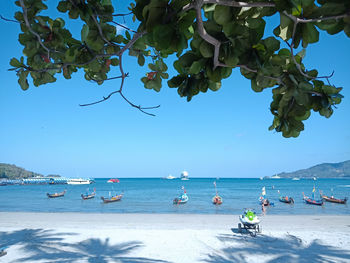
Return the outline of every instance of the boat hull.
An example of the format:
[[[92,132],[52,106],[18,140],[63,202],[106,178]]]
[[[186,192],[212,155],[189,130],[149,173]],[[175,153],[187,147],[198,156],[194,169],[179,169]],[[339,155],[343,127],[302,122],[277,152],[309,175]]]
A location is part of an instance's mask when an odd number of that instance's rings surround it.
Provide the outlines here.
[[[95,194],[85,195],[81,194],[82,199],[85,200],[91,199],[95,197]]]
[[[321,197],[324,201],[329,202],[341,204],[346,204],[347,200],[347,198],[341,199],[334,198],[327,196],[321,195]]]
[[[101,198],[104,203],[108,203],[120,201],[122,199],[122,195],[118,195],[110,198],[106,198],[102,197]]]
[[[53,194],[47,193],[47,196],[50,198],[54,198],[63,197],[65,195],[66,191],[64,191],[60,193],[55,193]]]

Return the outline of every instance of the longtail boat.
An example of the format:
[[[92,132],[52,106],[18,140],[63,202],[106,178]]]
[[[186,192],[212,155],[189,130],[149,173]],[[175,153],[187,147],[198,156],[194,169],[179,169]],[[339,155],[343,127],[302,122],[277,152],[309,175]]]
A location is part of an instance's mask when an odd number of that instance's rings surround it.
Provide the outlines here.
[[[178,197],[173,200],[173,204],[183,204],[187,203],[187,202],[189,199],[187,195],[186,188],[185,190],[184,186],[182,186],[182,190],[185,192],[180,196]]]
[[[312,198],[305,196],[303,192],[303,200],[306,201],[304,202],[308,204],[322,206],[324,202],[323,203],[323,199],[319,200],[316,200]]]
[[[280,202],[292,204],[294,203],[294,199],[290,197],[286,196],[280,196],[279,199]]]
[[[94,192],[93,192],[89,194],[90,193],[82,194],[81,195],[82,199],[84,200],[91,199],[95,197],[96,193],[95,189],[94,188]]]
[[[218,194],[217,188],[216,186],[216,182],[214,181],[213,183],[215,188],[216,194],[212,199],[213,204],[216,205],[221,205],[222,203],[222,199]]]
[[[321,194],[320,197],[324,200],[328,202],[336,203],[341,204],[346,204],[347,200],[346,196],[344,199],[340,199],[334,198],[332,195],[331,197],[324,195]]]
[[[102,201],[105,203],[109,203],[119,201],[121,200],[123,195],[121,193],[120,195],[116,195],[109,198],[101,197]]]
[[[63,192],[50,194],[51,193],[47,193],[47,195],[49,198],[53,198],[62,197],[65,195],[66,191],[65,189]]]

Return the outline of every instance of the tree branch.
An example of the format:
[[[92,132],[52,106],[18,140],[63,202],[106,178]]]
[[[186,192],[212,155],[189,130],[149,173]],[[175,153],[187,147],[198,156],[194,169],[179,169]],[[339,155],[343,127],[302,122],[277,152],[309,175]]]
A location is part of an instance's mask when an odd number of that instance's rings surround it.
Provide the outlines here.
[[[20,4],[22,8],[23,12],[23,17],[26,25],[29,31],[34,35],[35,35],[40,45],[46,50],[48,54],[48,58],[50,58],[50,49],[45,46],[42,42],[40,35],[37,33],[32,29],[28,19],[27,9],[24,4],[23,0],[20,0]]]
[[[123,93],[124,82],[126,77],[128,76],[128,73],[124,73],[123,66],[122,61],[123,63],[122,57],[123,59],[123,53],[127,50],[141,37],[146,33],[144,32],[137,32],[133,37],[130,41],[130,42],[125,45],[118,53],[119,53],[119,66],[121,74],[121,76],[115,78],[121,78],[121,82],[119,90],[114,91],[112,92],[107,96],[100,100],[91,103],[83,104],[79,105],[82,106],[89,106],[97,104],[103,102],[107,100],[113,95],[117,93],[119,93],[122,98],[131,106],[138,109],[139,110],[144,113],[151,116],[155,116],[155,114],[150,113],[144,110],[154,109],[160,107],[160,105],[148,107],[142,107],[141,105],[137,105],[133,103],[128,99],[127,99]]]

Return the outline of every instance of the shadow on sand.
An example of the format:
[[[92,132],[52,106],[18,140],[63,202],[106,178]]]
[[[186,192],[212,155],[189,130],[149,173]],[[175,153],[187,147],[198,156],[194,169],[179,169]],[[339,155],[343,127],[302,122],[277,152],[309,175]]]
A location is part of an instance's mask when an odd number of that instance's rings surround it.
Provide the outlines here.
[[[225,248],[218,252],[212,253],[207,255],[207,259],[204,259],[203,262],[214,263],[233,263],[237,262],[242,263],[249,262],[259,262],[278,263],[282,262],[287,263],[292,262],[305,263],[346,262],[350,262],[350,254],[349,250],[344,250],[334,247],[322,244],[317,240],[312,241],[310,244],[306,244],[299,238],[289,234],[284,238],[272,237],[260,234],[255,237],[251,237],[248,233],[239,234],[237,229],[231,229],[234,234],[223,234],[216,237],[221,241],[225,243]]]
[[[77,235],[73,233],[59,233],[51,230],[35,229],[24,229],[11,232],[0,232],[0,246],[8,246],[9,250],[13,245],[20,245],[20,249],[23,250],[23,257],[15,259],[15,262],[35,262],[40,261],[49,263],[54,262],[66,263],[71,262],[80,262],[103,263],[115,262],[128,263],[165,263],[166,261],[140,257],[134,257],[130,256],[135,249],[142,247],[142,243],[137,241],[114,244],[110,244],[109,239],[102,240],[97,238],[93,238],[74,243],[65,243],[63,237]],[[5,259],[5,255],[0,261]]]

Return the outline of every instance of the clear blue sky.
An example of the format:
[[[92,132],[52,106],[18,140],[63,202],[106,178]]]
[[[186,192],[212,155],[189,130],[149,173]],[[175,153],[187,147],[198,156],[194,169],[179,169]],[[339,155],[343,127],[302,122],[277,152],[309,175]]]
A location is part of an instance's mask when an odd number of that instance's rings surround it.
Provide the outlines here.
[[[126,59],[124,69],[131,74],[125,85],[125,95],[135,103],[149,106],[161,104],[160,108],[154,111],[156,117],[148,116],[132,108],[117,95],[105,103],[83,108],[77,105],[98,99],[119,87],[119,81],[107,82],[101,86],[87,82],[80,74],[75,74],[70,81],[59,78],[56,83],[38,87],[31,86],[27,91],[21,91],[15,73],[7,71],[11,57],[20,57],[22,46],[17,42],[18,34],[18,24],[0,21],[0,31],[2,35],[0,59],[0,162],[14,164],[29,170],[45,174],[59,174],[66,177],[161,177],[171,174],[177,176],[186,168],[192,177],[255,177],[266,176],[285,171],[292,171],[324,162],[340,162],[350,159],[350,39],[343,33],[332,36],[321,34],[320,43],[308,46],[305,64],[310,68],[317,68],[321,74],[325,75],[335,70],[333,81],[335,85],[344,87],[342,94],[346,97],[331,118],[327,119],[315,113],[305,122],[305,130],[298,138],[286,139],[281,134],[268,131],[273,118],[269,111],[272,94],[270,88],[261,93],[252,92],[250,82],[240,75],[237,68],[228,80],[225,80],[220,91],[197,95],[189,104],[185,99],[179,97],[176,90],[168,88],[165,84],[160,93],[144,89],[140,80],[148,68],[139,68],[135,59]],[[11,1],[5,1],[0,8],[0,14],[6,17],[12,17],[16,8]],[[168,72],[172,75],[176,72],[172,69]]]

